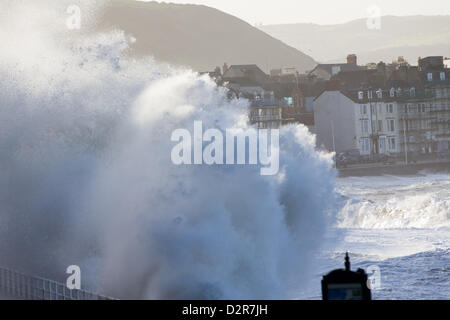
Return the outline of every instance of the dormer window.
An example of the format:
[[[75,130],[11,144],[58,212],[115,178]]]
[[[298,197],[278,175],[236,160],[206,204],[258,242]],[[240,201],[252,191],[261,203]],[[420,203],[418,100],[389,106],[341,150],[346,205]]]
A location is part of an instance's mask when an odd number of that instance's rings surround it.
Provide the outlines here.
[[[410,89],[410,95],[411,97],[415,97],[415,88],[413,87],[411,88]]]
[[[441,72],[440,75],[440,80],[442,81],[446,80],[446,76],[445,72]]]
[[[395,90],[396,89],[392,88],[390,90],[390,97],[395,97]]]
[[[432,73],[428,73],[427,76],[427,80],[429,81],[433,81],[433,74]]]
[[[368,91],[367,93],[368,99],[372,99],[373,98],[373,94],[372,91]]]
[[[339,66],[332,66],[332,75],[336,75],[337,74],[341,71],[341,67]]]
[[[377,97],[380,99],[384,98],[383,97],[382,89],[380,87],[380,89],[376,91]]]
[[[398,88],[397,91],[397,97],[400,97],[402,93],[402,89],[400,88]]]
[[[363,91],[359,91],[358,94],[358,98],[359,100],[363,100],[364,96],[364,95]]]

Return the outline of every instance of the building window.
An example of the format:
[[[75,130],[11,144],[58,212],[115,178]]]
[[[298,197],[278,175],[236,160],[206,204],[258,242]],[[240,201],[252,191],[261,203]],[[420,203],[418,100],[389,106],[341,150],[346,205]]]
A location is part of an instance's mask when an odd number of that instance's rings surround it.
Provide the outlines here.
[[[378,131],[381,132],[383,131],[383,121],[382,120],[378,120]]]
[[[359,100],[363,100],[364,96],[364,92],[360,91],[359,93],[358,91],[358,98]]]
[[[289,106],[293,106],[294,104],[294,99],[291,97],[285,97],[283,98]]]
[[[428,73],[427,75],[427,79],[428,81],[432,81],[433,79],[433,74],[432,73]]]
[[[420,129],[424,130],[427,129],[426,122],[425,120],[421,120],[420,123]]]
[[[388,137],[388,143],[390,152],[391,151],[395,151],[396,149],[396,138],[394,137]]]
[[[396,89],[392,88],[390,90],[390,97],[395,97],[395,90]]]
[[[382,89],[378,89],[376,92],[378,98],[381,99],[383,98],[383,93]]]
[[[360,111],[361,115],[363,115],[367,114],[367,106],[365,105],[361,105],[360,107]]]
[[[387,104],[386,107],[386,113],[394,113],[394,108],[393,104]]]
[[[361,152],[362,151],[364,153],[368,153],[370,150],[370,142],[369,138],[364,138],[360,139]]]
[[[408,113],[411,113],[412,114],[417,112],[417,109],[415,105],[413,104],[408,104]]]
[[[341,71],[341,67],[339,66],[332,66],[332,75],[336,75],[337,74]]]
[[[446,75],[445,72],[441,72],[440,75],[440,80],[443,81],[446,79]]]
[[[361,132],[364,134],[368,134],[369,132],[369,120],[361,120]]]
[[[387,122],[387,128],[389,132],[394,132],[395,130],[395,120],[393,119],[388,119]]]
[[[435,90],[436,98],[441,98],[442,94],[440,89],[437,89]]]

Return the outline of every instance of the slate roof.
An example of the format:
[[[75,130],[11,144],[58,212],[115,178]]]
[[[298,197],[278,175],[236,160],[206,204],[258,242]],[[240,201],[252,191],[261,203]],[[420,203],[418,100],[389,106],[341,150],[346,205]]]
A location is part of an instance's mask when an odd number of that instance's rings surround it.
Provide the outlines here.
[[[366,69],[365,67],[356,65],[354,64],[340,63],[342,64],[337,63],[339,64],[319,64],[310,72],[312,73],[318,69],[321,69],[325,71],[331,75],[333,70],[333,67],[339,67],[341,72],[344,72],[362,70]]]
[[[226,81],[233,81],[240,82],[245,81],[246,83],[261,84],[267,82],[270,77],[262,71],[257,65],[231,65],[228,70],[224,73],[223,78]]]

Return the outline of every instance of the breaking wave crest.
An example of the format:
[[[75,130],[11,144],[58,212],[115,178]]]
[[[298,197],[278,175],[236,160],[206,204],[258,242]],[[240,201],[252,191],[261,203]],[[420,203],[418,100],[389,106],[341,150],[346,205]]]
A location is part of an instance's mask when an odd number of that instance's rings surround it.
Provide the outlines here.
[[[347,198],[342,209],[338,215],[338,226],[342,228],[387,229],[399,229],[418,228],[433,229],[450,227],[450,177],[446,175],[426,175],[417,177],[383,177],[370,179],[371,185],[364,185],[363,178],[348,179],[340,190]],[[352,194],[352,185],[358,186],[357,190],[364,190],[364,193]]]

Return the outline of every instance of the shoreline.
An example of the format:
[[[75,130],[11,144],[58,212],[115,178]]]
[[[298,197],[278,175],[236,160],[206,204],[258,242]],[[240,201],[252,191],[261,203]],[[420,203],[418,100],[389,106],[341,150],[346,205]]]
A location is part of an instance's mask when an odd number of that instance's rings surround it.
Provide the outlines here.
[[[398,175],[411,175],[418,174],[420,171],[427,170],[438,173],[439,172],[446,173],[444,172],[450,173],[450,161],[446,160],[447,161],[441,161],[425,162],[409,164],[401,163],[394,164],[388,165],[379,164],[363,165],[351,166],[344,168],[337,169],[339,177],[350,177],[354,176],[358,177],[367,176]]]

